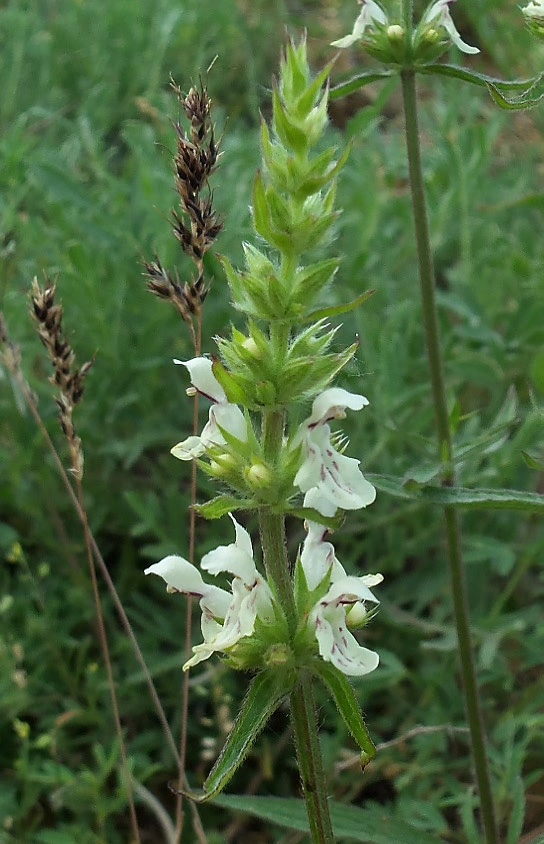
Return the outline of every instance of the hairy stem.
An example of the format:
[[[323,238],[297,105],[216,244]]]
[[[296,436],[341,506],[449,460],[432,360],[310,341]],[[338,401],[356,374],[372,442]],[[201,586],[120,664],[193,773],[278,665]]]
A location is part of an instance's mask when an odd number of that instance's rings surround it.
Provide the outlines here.
[[[334,840],[327,797],[326,781],[319,741],[317,720],[313,701],[311,677],[303,670],[299,676],[297,684],[291,695],[291,712],[294,728],[297,756],[313,844],[333,844]],[[290,634],[294,635],[298,621],[285,539],[285,520],[283,515],[271,513],[263,509],[260,514],[260,535],[267,575],[274,584],[285,613]],[[263,450],[266,459],[273,463],[281,448],[284,429],[284,411],[265,411],[263,419]]]
[[[334,837],[327,796],[326,781],[319,738],[317,720],[313,696],[311,677],[304,670],[300,675],[297,685],[291,695],[291,710],[299,768],[310,828],[311,837],[313,844],[334,844]]]
[[[422,309],[440,456],[444,468],[442,485],[451,486],[455,483],[452,440],[447,402],[435,291],[435,283],[420,151],[415,74],[412,69],[406,68],[401,73],[406,130],[407,151],[418,259]],[[472,752],[480,800],[481,814],[486,844],[498,844],[498,833],[487,755],[486,740],[477,681],[470,627],[469,609],[462,554],[460,519],[456,508],[446,506],[444,511],[450,575],[466,711],[471,737]]]

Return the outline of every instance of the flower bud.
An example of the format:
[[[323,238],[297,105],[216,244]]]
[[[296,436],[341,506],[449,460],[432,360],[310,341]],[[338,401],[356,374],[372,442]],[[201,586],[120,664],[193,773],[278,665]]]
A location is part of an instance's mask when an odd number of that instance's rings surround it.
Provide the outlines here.
[[[225,453],[210,460],[210,473],[219,478],[227,478],[237,466],[237,462],[232,454],[225,452]]]
[[[404,39],[405,35],[405,31],[403,27],[397,24],[392,24],[387,29],[387,35],[391,43],[401,43]]]
[[[352,629],[357,629],[363,626],[367,622],[368,613],[363,602],[359,602],[354,604],[347,614],[346,619],[348,627]]]
[[[285,667],[291,665],[293,661],[293,653],[288,644],[279,642],[270,646],[265,653],[263,661],[265,666],[269,668],[276,667]]]
[[[243,348],[247,351],[254,357],[258,359],[262,358],[261,352],[256,342],[252,337],[248,337],[242,344]]]
[[[272,480],[273,476],[268,467],[262,463],[255,463],[246,471],[246,479],[249,485],[254,489],[258,490],[267,488]]]

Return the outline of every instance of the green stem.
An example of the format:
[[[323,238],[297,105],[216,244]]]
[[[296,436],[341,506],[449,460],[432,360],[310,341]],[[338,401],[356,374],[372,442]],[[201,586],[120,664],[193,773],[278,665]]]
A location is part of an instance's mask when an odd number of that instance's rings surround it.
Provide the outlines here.
[[[452,440],[447,403],[435,292],[435,283],[430,241],[419,138],[415,76],[413,69],[405,68],[401,74],[406,130],[407,151],[418,259],[422,307],[432,391],[441,460],[445,466],[442,483],[448,487],[455,483]],[[457,509],[445,506],[444,512],[455,621],[457,633],[466,712],[471,736],[472,752],[480,800],[481,815],[486,844],[497,844],[499,839],[487,755],[485,733],[478,689],[470,628],[469,608],[463,562],[460,522]]]
[[[292,579],[288,561],[285,540],[284,516],[270,513],[268,510],[262,509],[259,515],[259,522],[261,542],[265,567],[268,579],[275,586],[277,594],[286,618],[290,636],[294,635],[297,625],[297,615],[293,591]]]
[[[317,720],[313,701],[311,677],[302,670],[297,683],[291,695],[291,707],[299,767],[313,844],[335,844],[327,799],[327,786],[319,741]],[[267,576],[273,582],[286,617],[290,636],[294,637],[298,621],[291,574],[285,540],[285,517],[281,514],[272,513],[264,507],[259,513],[261,543]],[[284,411],[268,410],[263,415],[262,438],[264,458],[273,465],[281,449],[284,431]]]
[[[404,25],[406,31],[406,35],[407,41],[411,41],[411,36],[413,28],[413,0],[402,0],[402,13]]]
[[[334,844],[334,837],[328,802],[325,777],[312,689],[312,681],[310,676],[302,670],[298,683],[291,695],[291,712],[293,721],[298,761],[312,840],[313,844]]]

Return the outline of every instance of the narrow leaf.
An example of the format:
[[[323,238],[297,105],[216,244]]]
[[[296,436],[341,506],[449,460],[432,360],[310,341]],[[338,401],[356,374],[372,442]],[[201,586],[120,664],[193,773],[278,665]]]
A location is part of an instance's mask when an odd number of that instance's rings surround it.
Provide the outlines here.
[[[187,792],[187,796],[199,803],[213,798],[221,792],[246,757],[253,743],[283,699],[289,694],[293,687],[295,678],[288,670],[260,672],[251,683],[233,727],[217,760],[203,786],[203,793]]]
[[[347,81],[334,86],[330,89],[329,100],[335,100],[350,95],[361,88],[373,82],[390,78],[398,74],[393,70],[373,70],[366,71]]]
[[[496,490],[483,488],[471,489],[456,487],[445,487],[423,486],[417,487],[407,486],[405,480],[397,477],[382,475],[367,474],[366,476],[378,490],[406,500],[419,501],[445,506],[455,506],[465,509],[496,509],[523,510],[529,512],[544,512],[544,495],[518,490],[500,489]]]
[[[199,515],[208,520],[213,520],[218,519],[230,512],[234,512],[238,510],[250,510],[255,509],[260,505],[253,499],[243,499],[232,496],[225,495],[221,495],[203,504],[195,504],[194,509]]]
[[[348,680],[335,666],[327,662],[321,660],[312,666],[313,673],[325,684],[332,696],[340,714],[350,732],[353,736],[361,749],[361,765],[363,769],[376,754],[376,749],[367,730],[355,692]]]
[[[544,99],[544,92],[542,89],[542,77],[540,77],[537,84],[519,96],[509,97],[505,96],[494,84],[488,83],[488,89],[493,100],[500,107],[506,110],[525,110],[534,107]]]
[[[367,844],[426,844],[440,844],[439,840],[428,833],[394,817],[389,808],[372,803],[361,807],[337,803],[329,801],[335,838],[342,840],[350,840]],[[267,821],[275,823],[282,827],[308,833],[309,829],[305,803],[299,799],[237,795],[222,795],[215,800],[216,804],[234,811],[241,811]]]
[[[542,80],[542,74],[531,79],[519,80],[504,80],[471,70],[467,68],[454,65],[444,64],[433,64],[418,68],[418,72],[430,75],[437,75],[455,78],[474,84],[480,87],[486,87],[491,85],[498,91],[502,93],[509,93],[522,95]]]
[[[481,87],[486,87],[495,103],[500,107],[507,110],[523,110],[536,106],[544,97],[543,87],[544,83],[544,73],[527,80],[502,80],[465,68],[452,65],[434,64],[419,68],[421,73],[446,76],[456,78]]]
[[[526,451],[522,451],[522,455],[526,464],[529,468],[534,469],[540,471],[544,470],[544,461],[533,457]]]
[[[306,322],[313,322],[324,319],[328,319],[332,316],[337,316],[341,314],[351,312],[368,300],[376,291],[372,289],[365,292],[355,299],[347,303],[315,311],[305,317],[303,321]]]

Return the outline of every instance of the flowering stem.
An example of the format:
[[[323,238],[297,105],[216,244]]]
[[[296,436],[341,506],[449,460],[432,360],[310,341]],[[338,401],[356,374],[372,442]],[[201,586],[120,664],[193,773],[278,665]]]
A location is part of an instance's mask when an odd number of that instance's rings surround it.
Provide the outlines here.
[[[411,68],[405,68],[401,73],[406,132],[407,153],[418,258],[422,308],[440,455],[444,467],[443,484],[448,487],[455,483],[452,440],[447,403],[435,292],[434,272],[430,242],[419,138],[415,73]],[[467,592],[463,566],[460,522],[457,509],[445,506],[444,513],[455,621],[457,632],[466,711],[471,737],[472,752],[480,800],[481,814],[486,844],[498,844],[498,832],[488,762],[484,727],[481,709],[471,635]]]
[[[318,732],[318,728],[312,689],[312,679],[306,672],[301,671],[297,685],[291,695],[291,712],[293,721],[298,761],[312,840],[313,844],[334,844],[334,837],[328,802],[325,776]]]
[[[290,635],[294,634],[297,624],[297,616],[290,573],[288,564],[285,541],[284,517],[277,514],[272,514],[266,510],[261,510],[259,518],[260,535],[265,567],[268,579],[274,584],[277,591],[278,597],[285,614]]]
[[[296,686],[291,695],[291,713],[293,721],[297,755],[312,840],[316,844],[335,844],[327,799],[326,781],[318,735],[318,728],[312,691],[312,679],[303,669],[299,675]],[[285,519],[283,515],[271,513],[263,508],[260,513],[260,535],[267,575],[273,581],[286,616],[290,635],[294,635],[297,625],[297,615],[285,539]],[[263,415],[263,450],[265,458],[273,462],[281,448],[284,430],[284,411],[268,410]]]

